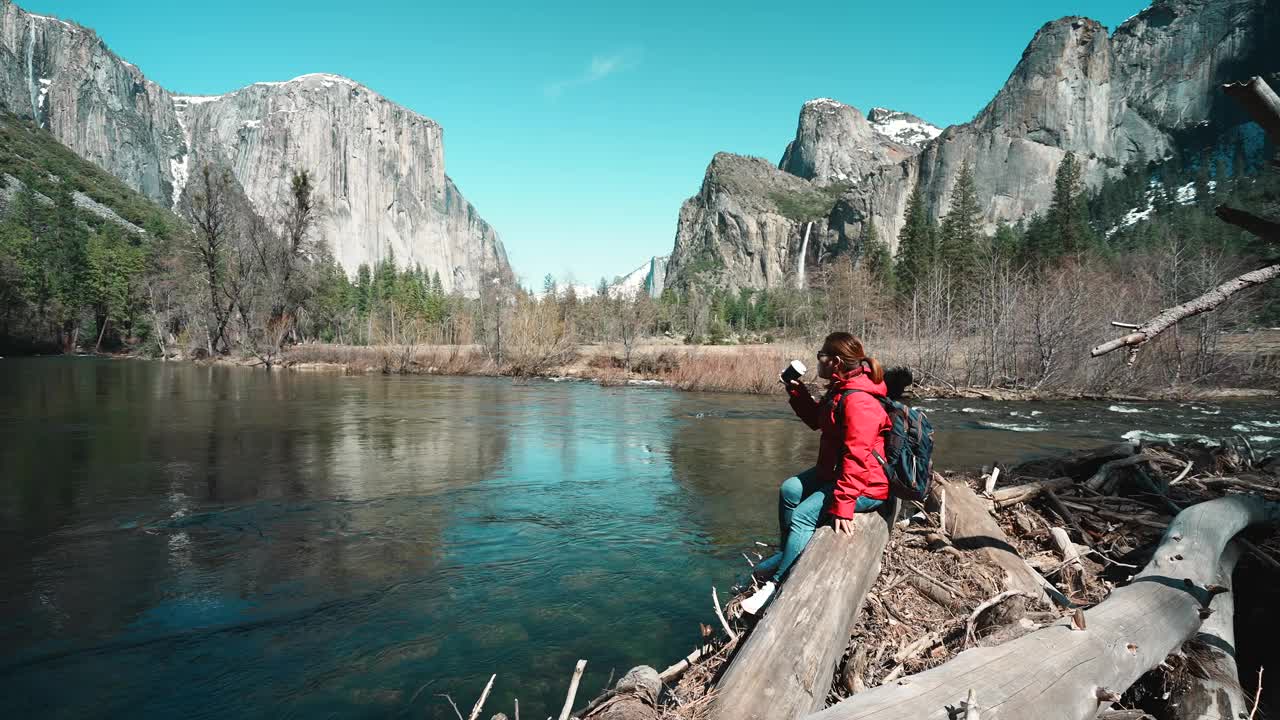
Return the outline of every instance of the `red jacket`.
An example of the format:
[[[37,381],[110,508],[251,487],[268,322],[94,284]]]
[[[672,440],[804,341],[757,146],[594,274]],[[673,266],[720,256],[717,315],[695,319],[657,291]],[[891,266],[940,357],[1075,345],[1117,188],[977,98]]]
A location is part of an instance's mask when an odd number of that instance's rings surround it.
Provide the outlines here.
[[[862,496],[882,500],[887,499],[889,494],[888,481],[881,466],[871,452],[884,456],[884,434],[891,426],[886,413],[873,395],[886,396],[886,384],[873,382],[862,368],[846,373],[837,373],[832,379],[826,395],[821,402],[815,402],[803,385],[797,388],[788,388],[792,408],[807,425],[822,432],[817,466],[818,479],[835,482],[834,496],[829,511],[835,517],[852,519],[857,499]],[[847,389],[863,390],[846,394],[840,404],[842,421],[837,423],[832,398],[836,392]]]

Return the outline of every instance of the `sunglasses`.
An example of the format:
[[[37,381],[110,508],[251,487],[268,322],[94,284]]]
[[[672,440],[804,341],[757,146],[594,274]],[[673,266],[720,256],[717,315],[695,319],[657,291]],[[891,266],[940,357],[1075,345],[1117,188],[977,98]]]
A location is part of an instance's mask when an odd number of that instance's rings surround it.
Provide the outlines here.
[[[838,356],[836,354],[819,351],[816,355],[819,362],[829,359],[838,359]]]

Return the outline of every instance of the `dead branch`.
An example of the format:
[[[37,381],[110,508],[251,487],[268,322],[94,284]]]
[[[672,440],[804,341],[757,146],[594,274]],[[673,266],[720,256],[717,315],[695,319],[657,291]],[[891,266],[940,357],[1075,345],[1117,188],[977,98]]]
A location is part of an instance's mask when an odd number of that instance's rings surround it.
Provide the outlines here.
[[[1031,597],[1027,594],[1019,590],[1006,590],[990,598],[982,603],[971,613],[966,622],[965,631],[965,640],[966,644],[974,639],[974,632],[977,621],[979,617],[983,612],[1010,597],[1018,596],[1027,597]]]
[[[1255,76],[1246,81],[1223,85],[1224,93],[1236,101],[1256,123],[1261,126],[1273,144],[1280,145],[1280,98],[1262,78]]]
[[[730,626],[725,617],[718,599],[718,594],[716,589],[713,584],[712,590],[713,598],[713,603],[716,615],[730,642],[736,641],[738,636]]]
[[[1090,610],[1086,629],[1072,629],[1069,624],[1057,623],[997,647],[972,649],[929,671],[860,693],[809,717],[813,720],[939,720],[953,716],[947,710],[958,705],[968,689],[975,689],[993,714],[987,719],[1036,717],[1042,720],[1083,720],[1094,717],[1100,708],[1099,687],[1118,692],[1127,689],[1137,678],[1159,664],[1202,625],[1201,613],[1210,593],[1206,587],[1216,579],[1223,551],[1230,539],[1247,526],[1280,522],[1280,505],[1254,497],[1234,495],[1194,505],[1178,515],[1147,566],[1126,586],[1115,590],[1107,599]]]
[[[1280,242],[1280,223],[1254,215],[1246,211],[1232,208],[1225,205],[1220,205],[1215,208],[1215,215],[1224,222],[1240,228],[1260,238],[1274,242]]]
[[[1262,689],[1262,681],[1264,668],[1260,666],[1258,673],[1257,688],[1252,709],[1250,712],[1248,720],[1254,720],[1259,706]]]
[[[456,705],[452,699],[448,694],[437,694],[438,697],[443,697],[449,702],[453,709],[458,719],[459,720],[464,720],[464,719]]]
[[[973,688],[969,688],[967,696],[964,705],[965,714],[964,715],[964,720],[980,720],[976,698],[976,692]]]
[[[1272,280],[1280,275],[1280,263],[1251,271],[1226,282],[1193,300],[1163,311],[1146,322],[1136,331],[1093,348],[1090,355],[1096,357],[1109,353],[1122,347],[1129,347],[1131,353],[1130,362],[1132,363],[1137,350],[1144,344],[1179,321],[1214,309],[1238,292]]]
[[[477,720],[491,690],[497,675],[493,674],[484,689],[474,706],[469,716],[468,720]]]
[[[587,663],[583,658],[577,661],[564,704],[558,720],[568,720],[583,672]]]
[[[1075,485],[1075,480],[1069,477],[1062,477],[1038,481],[1001,489],[994,492],[993,497],[996,508],[1000,509],[1033,499],[1046,491],[1052,491],[1070,488]]]

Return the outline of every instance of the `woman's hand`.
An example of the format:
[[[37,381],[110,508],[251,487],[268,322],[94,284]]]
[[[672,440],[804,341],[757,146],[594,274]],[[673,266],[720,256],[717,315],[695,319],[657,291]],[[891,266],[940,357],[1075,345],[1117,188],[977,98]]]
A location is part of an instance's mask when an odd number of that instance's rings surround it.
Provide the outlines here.
[[[853,523],[853,519],[840,518],[836,517],[834,520],[834,526],[836,534],[841,534],[851,536],[854,534]]]

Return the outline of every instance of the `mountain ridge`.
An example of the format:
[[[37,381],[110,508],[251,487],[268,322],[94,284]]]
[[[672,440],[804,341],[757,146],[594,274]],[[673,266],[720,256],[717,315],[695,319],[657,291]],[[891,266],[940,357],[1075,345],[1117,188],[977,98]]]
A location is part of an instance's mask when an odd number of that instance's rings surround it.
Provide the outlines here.
[[[202,162],[228,166],[258,212],[269,216],[286,191],[290,169],[311,171],[324,212],[318,228],[347,274],[354,274],[359,266],[394,258],[398,264],[439,272],[445,289],[474,296],[486,277],[515,281],[500,238],[445,173],[442,128],[433,120],[397,104],[354,80],[330,73],[311,73],[286,81],[261,81],[215,96],[185,95],[168,91],[111,51],[93,30],[65,20],[27,12],[10,0],[0,0],[0,106],[33,120],[82,157],[97,164],[160,205],[180,208],[191,171]]]
[[[671,260],[673,285],[692,283],[690,250],[715,259],[721,269],[704,278],[724,288],[780,286],[802,274],[801,268],[855,249],[871,223],[894,249],[911,191],[919,187],[928,213],[937,220],[945,214],[960,168],[968,162],[973,170],[985,229],[1029,217],[1048,208],[1057,167],[1069,151],[1081,161],[1086,186],[1093,189],[1121,173],[1128,163],[1167,158],[1181,133],[1207,122],[1241,122],[1216,86],[1231,79],[1280,70],[1280,62],[1265,52],[1280,40],[1278,0],[1158,0],[1110,32],[1097,21],[1075,15],[1048,21],[1033,36],[1000,89],[969,122],[948,127],[915,147],[886,143],[867,128],[869,124],[859,109],[825,98],[803,104],[795,133],[772,177],[759,176],[754,183],[761,198],[726,198],[723,192],[708,193],[707,181],[724,182],[713,159],[701,190],[682,206]],[[769,209],[762,200],[777,189],[797,193],[786,174],[809,183],[814,190],[836,181],[849,186],[824,212],[790,219]],[[754,227],[761,236],[750,253],[742,253],[742,227]],[[761,255],[770,256],[774,270],[765,276],[750,265]],[[685,219],[702,215],[696,226]]]

